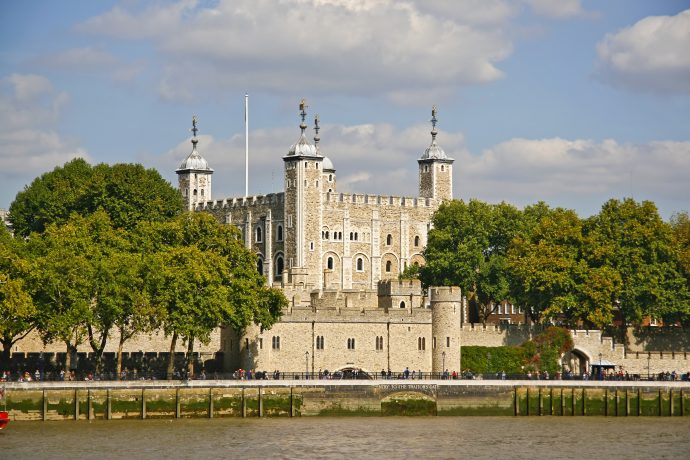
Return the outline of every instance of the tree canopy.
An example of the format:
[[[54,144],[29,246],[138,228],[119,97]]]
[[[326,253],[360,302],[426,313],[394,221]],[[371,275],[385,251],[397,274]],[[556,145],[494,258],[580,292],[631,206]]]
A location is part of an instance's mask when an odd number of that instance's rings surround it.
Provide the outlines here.
[[[114,227],[132,229],[142,220],[162,221],[173,217],[183,210],[180,193],[159,175],[155,169],[146,169],[140,164],[118,164],[114,165],[100,164],[92,166],[82,159],[75,159],[40,176],[16,196],[10,207],[10,218],[16,235],[27,236],[32,232],[43,232],[50,223],[60,224],[65,223],[73,212],[86,216],[100,209],[108,214]]]
[[[601,327],[611,324],[617,307],[626,323],[639,323],[646,317],[661,319],[667,323],[687,322],[690,318],[689,269],[690,226],[686,213],[676,214],[669,224],[663,221],[653,203],[627,199],[607,201],[597,215],[582,220],[574,211],[558,208],[552,209],[542,201],[521,211],[504,203],[493,205],[474,200],[447,202],[440,206],[434,217],[425,252],[427,264],[418,271],[424,285],[459,285],[471,301],[477,302],[480,319],[484,322],[502,300],[519,305],[537,322],[547,319],[569,325],[581,323],[585,326]]]

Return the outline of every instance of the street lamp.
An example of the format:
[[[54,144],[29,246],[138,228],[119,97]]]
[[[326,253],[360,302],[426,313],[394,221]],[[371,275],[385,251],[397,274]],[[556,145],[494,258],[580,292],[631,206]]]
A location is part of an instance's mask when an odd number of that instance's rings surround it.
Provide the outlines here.
[[[308,378],[309,368],[309,353],[307,350],[305,353],[305,378]]]
[[[445,377],[445,361],[446,353],[444,350],[442,353],[442,376]]]
[[[648,358],[647,356],[648,364],[648,382],[650,379],[650,367],[651,353],[648,353]]]
[[[602,368],[601,367],[601,353],[599,353],[599,380],[604,380],[604,373]]]

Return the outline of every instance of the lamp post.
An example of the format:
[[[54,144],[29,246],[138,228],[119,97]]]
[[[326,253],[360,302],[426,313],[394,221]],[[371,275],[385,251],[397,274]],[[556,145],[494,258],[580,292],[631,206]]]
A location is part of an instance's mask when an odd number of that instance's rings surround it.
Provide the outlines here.
[[[604,373],[602,372],[603,370],[601,367],[601,353],[599,353],[599,380],[604,380]]]
[[[650,367],[651,353],[648,353],[648,358],[647,356],[648,364],[648,382],[650,379]]]
[[[446,353],[444,350],[442,353],[442,370],[441,368],[442,374],[442,378],[445,378],[445,363]]]
[[[308,378],[309,370],[309,353],[307,350],[305,353],[305,378]]]

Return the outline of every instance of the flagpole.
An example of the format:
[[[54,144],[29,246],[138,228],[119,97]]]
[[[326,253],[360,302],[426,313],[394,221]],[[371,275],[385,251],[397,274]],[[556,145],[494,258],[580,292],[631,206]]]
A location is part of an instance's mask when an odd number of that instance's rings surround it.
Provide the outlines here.
[[[248,170],[249,159],[248,125],[248,94],[245,94],[245,197],[249,196],[248,195],[248,175],[249,177]]]

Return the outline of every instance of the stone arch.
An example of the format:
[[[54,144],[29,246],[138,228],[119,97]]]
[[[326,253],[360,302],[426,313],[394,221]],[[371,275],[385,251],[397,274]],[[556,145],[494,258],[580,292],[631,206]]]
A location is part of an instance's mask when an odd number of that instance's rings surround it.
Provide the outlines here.
[[[259,253],[257,255],[257,270],[259,274],[263,276],[264,274],[264,258],[263,254]]]
[[[362,368],[358,366],[350,365],[346,365],[338,368],[330,372],[335,379],[349,379],[370,380],[374,379],[373,375],[376,373],[370,370]]]
[[[277,279],[281,279],[282,277],[282,272],[283,272],[285,268],[284,261],[284,256],[282,252],[277,252],[274,258],[274,278]]]
[[[426,262],[424,257],[419,253],[415,253],[417,254],[413,254],[410,258],[410,263],[411,265],[424,266]]]
[[[341,284],[342,264],[340,256],[336,253],[332,251],[326,251],[322,257],[322,265],[324,272],[323,277],[324,275],[323,284],[324,288],[331,288],[335,289],[340,288]]]
[[[399,262],[398,258],[395,254],[391,253],[384,253],[381,258],[381,279],[396,279],[399,274]]]
[[[570,351],[563,354],[560,361],[564,373],[569,370],[576,375],[581,375],[589,370],[589,365],[592,360],[592,355],[586,350],[576,346]]]
[[[351,270],[352,276],[352,287],[356,288],[360,287],[365,288],[369,287],[371,283],[371,277],[370,260],[368,256],[362,252],[353,253]],[[362,269],[360,271],[359,267],[360,261]]]

